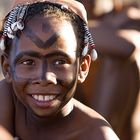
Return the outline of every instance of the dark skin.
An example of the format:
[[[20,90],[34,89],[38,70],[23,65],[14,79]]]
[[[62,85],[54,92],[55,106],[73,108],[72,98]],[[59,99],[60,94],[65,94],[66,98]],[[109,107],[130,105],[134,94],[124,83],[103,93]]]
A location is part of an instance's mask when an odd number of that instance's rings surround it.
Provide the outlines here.
[[[26,119],[23,114],[25,109],[22,104],[18,102],[19,103],[17,107],[17,112],[22,114],[18,114],[16,123],[20,129],[20,131],[19,133],[24,136],[24,139],[36,139],[37,135],[39,137],[38,139],[44,139],[42,138],[49,139],[58,139],[56,140],[62,139],[66,139],[75,140],[79,139],[80,140],[89,139],[94,136],[94,139],[105,139],[103,135],[105,133],[99,128],[104,127],[108,128],[110,127],[102,117],[98,114],[89,108],[80,103],[75,100],[73,100],[75,105],[73,113],[63,119],[57,120],[52,123],[50,124],[48,128],[48,125],[45,126],[44,124],[38,126],[38,122],[37,124],[34,120],[28,120],[28,122],[26,122]],[[94,118],[96,117],[85,114],[87,113],[83,114],[83,111],[85,112],[92,112],[98,118]],[[8,86],[8,84],[3,81],[3,86],[4,84],[7,88]],[[82,112],[80,108],[81,108],[82,106],[83,110]],[[7,134],[6,134],[3,136],[5,139],[5,135],[7,136]],[[91,127],[92,128],[92,134],[91,132]],[[65,128],[69,128],[68,130]],[[57,136],[57,137],[54,136],[58,135]],[[27,130],[29,131],[24,131]],[[92,125],[91,123],[92,121]]]
[[[71,24],[67,21],[60,22],[58,19],[52,18],[34,17],[28,24],[27,26],[32,28],[31,30],[35,32],[45,45],[43,43],[43,47],[38,44],[38,39],[32,40],[26,36],[26,31],[22,34],[18,43],[13,47],[10,55],[10,59],[4,58],[2,62],[3,70],[6,78],[1,85],[5,85],[6,89],[4,87],[1,91],[6,90],[3,92],[1,92],[0,97],[1,95],[4,102],[9,96],[11,96],[11,92],[5,91],[12,88],[14,89],[14,96],[10,97],[15,101],[10,104],[9,105],[9,101],[3,103],[0,107],[0,111],[10,109],[7,107],[15,107],[14,111],[10,110],[8,117],[9,121],[4,117],[8,114],[3,114],[4,118],[0,118],[0,124],[4,119],[5,123],[4,126],[11,132],[13,136],[16,136],[23,140],[42,140],[46,139],[57,140],[94,140],[119,140],[115,134],[112,130],[110,126],[105,119],[96,112],[79,102],[73,98],[77,84],[83,83],[88,74],[89,69],[90,65],[91,59],[89,55],[85,56],[81,62],[76,53],[77,47],[77,39]],[[42,32],[42,22],[39,21],[42,21],[50,25],[49,29],[50,28],[54,30],[51,32]],[[53,35],[59,36],[54,41],[51,47],[47,46],[46,43]],[[15,122],[11,125],[9,124],[15,120]],[[66,36],[67,33],[70,36]],[[10,83],[8,85],[6,81]],[[34,34],[30,34],[31,36]]]

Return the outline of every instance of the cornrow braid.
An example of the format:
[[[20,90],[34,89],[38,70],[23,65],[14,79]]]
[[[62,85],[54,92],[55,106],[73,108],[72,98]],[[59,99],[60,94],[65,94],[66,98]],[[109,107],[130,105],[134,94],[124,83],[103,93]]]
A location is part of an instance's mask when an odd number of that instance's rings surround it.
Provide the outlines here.
[[[6,48],[5,49],[5,44],[4,42],[6,37],[11,38],[9,39],[14,39],[16,31],[19,30],[23,30],[24,26],[23,22],[22,21],[26,11],[27,7],[27,5],[21,5],[23,6],[18,6],[13,9],[7,16],[5,20],[4,26],[3,29],[3,34],[1,38],[0,44],[0,48],[3,52]]]
[[[95,49],[95,46],[91,33],[90,33],[88,28],[86,24],[84,23],[83,27],[84,25],[85,34],[85,44],[89,44],[87,45],[85,45],[85,47],[82,53],[83,57],[84,56],[88,53],[90,53],[90,54],[92,58],[92,60],[96,60],[97,58],[97,53]]]
[[[15,18],[13,17],[16,15],[18,7],[14,8],[16,9],[13,9],[7,17],[7,19],[4,25],[3,32],[3,34],[1,38],[1,42],[0,47],[3,52],[5,49],[4,40],[7,35],[8,31],[8,27],[9,29],[12,23]],[[12,33],[10,37],[13,38]]]

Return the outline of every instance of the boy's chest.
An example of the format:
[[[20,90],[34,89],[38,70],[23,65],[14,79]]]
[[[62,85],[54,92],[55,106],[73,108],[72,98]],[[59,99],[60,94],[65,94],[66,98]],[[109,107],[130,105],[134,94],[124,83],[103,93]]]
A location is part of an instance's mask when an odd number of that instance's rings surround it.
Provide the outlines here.
[[[53,123],[53,126],[50,122],[49,126],[47,123],[42,123],[38,125],[38,123],[27,115],[27,112],[26,112],[24,107],[19,105],[20,106],[16,107],[15,121],[15,136],[20,138],[18,139],[21,140],[88,140],[92,140],[92,128],[91,130],[88,124],[87,126],[87,121],[81,121],[78,117],[78,120],[71,116],[66,119],[59,121],[59,124],[57,120]]]
[[[81,128],[77,129],[71,128],[71,125],[69,128],[68,126],[64,128],[60,126],[59,128],[51,128],[49,129],[44,127],[44,128],[39,129],[32,126],[29,126],[25,127],[25,125],[19,124],[21,125],[17,126],[16,132],[16,136],[19,137],[19,140],[88,140],[86,139],[90,140],[89,137],[88,132],[84,131],[86,130]]]
[[[15,136],[19,137],[19,140],[88,140],[93,140],[89,137],[91,137],[89,131],[92,131],[85,125],[83,125],[77,122],[69,121],[71,122],[63,121],[57,124],[54,123],[51,127],[51,124],[49,127],[47,124],[39,125],[39,126],[34,123],[29,121],[24,115],[20,113],[20,114],[16,120],[15,125]]]

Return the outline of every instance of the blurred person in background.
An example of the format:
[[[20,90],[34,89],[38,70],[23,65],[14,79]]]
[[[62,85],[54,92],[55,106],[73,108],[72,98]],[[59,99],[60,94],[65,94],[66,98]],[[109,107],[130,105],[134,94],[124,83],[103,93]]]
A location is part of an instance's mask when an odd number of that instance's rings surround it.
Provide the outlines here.
[[[3,19],[4,14],[6,13],[9,6],[10,6],[11,0],[0,0],[0,21],[4,20]],[[0,22],[0,28],[2,23],[3,22]]]
[[[0,0],[0,31],[1,29],[2,23],[4,16],[7,11],[8,7],[9,8],[12,1],[13,0]],[[3,74],[1,72],[1,65],[0,68],[0,79],[4,78],[3,77]]]
[[[95,44],[96,44],[99,55],[99,59],[92,66],[89,76],[84,85],[79,86],[78,90],[80,90],[83,94],[79,97],[77,97],[89,106],[93,108],[97,111],[101,113],[111,124],[116,132],[122,140],[140,140],[139,132],[140,134],[140,123],[139,119],[140,113],[139,97],[140,91],[140,50],[140,14],[139,1],[135,0],[132,1],[128,0],[104,0],[104,2],[100,0],[89,0],[88,3],[84,0],[82,0],[86,7],[88,12],[90,30],[93,32],[94,31]]]

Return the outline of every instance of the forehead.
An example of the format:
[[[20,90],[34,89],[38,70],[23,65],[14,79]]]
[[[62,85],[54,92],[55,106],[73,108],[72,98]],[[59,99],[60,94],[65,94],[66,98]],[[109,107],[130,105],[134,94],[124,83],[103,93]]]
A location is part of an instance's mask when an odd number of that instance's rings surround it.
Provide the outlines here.
[[[28,28],[32,29],[32,31],[36,32],[36,34],[40,35],[41,33],[42,37],[46,38],[46,34],[49,35],[56,33],[57,34],[61,37],[62,35],[62,37],[69,33],[71,36],[71,33],[73,37],[75,37],[75,33],[74,32],[73,27],[70,21],[67,21],[63,19],[59,19],[54,17],[43,17],[38,15],[38,16],[33,17],[26,25],[27,28],[25,28],[25,32],[27,31],[28,33]]]
[[[35,16],[29,21],[28,21],[22,34],[18,42],[19,42],[18,44],[17,51],[20,47],[20,51],[24,51],[28,49],[38,48],[39,50],[39,46],[34,42],[34,37],[40,39],[35,41],[37,41],[41,40],[43,43],[51,41],[53,43],[51,44],[49,43],[47,44],[43,47],[41,49],[53,48],[57,46],[57,49],[62,49],[62,50],[67,52],[72,51],[76,51],[77,47],[77,41],[76,37],[72,24],[68,21],[60,19],[58,19],[54,17],[49,17]],[[56,36],[55,40],[54,38],[53,40],[52,36]],[[52,38],[51,40],[49,39]],[[29,47],[26,47],[27,46]]]

